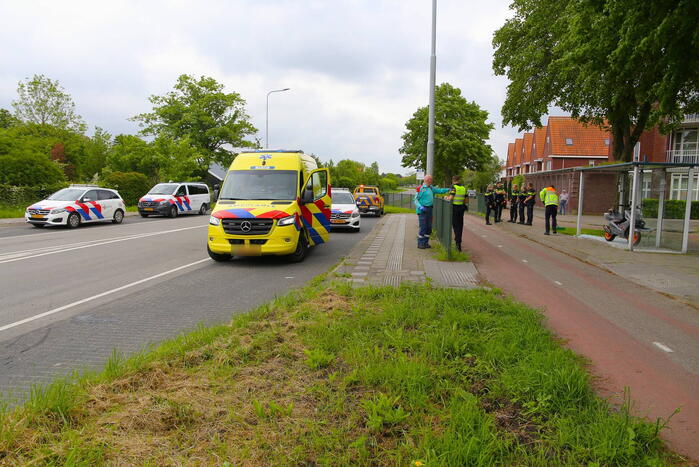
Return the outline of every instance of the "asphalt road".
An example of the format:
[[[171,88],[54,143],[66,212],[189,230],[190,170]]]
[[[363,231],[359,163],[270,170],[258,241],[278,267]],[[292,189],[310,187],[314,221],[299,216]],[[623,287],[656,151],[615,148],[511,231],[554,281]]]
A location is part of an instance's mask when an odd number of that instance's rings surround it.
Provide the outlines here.
[[[303,263],[292,264],[278,257],[237,258],[227,263],[217,263],[209,259],[205,249],[208,216],[193,215],[174,219],[129,217],[120,225],[87,225],[77,229],[36,229],[27,225],[0,225],[0,392],[11,397],[21,397],[33,383],[44,383],[75,370],[99,368],[115,349],[128,354],[202,324],[226,323],[234,314],[243,312],[301,285],[338,262],[375,225],[375,218],[363,217],[361,233],[345,231],[333,232],[329,243],[314,248]]]
[[[592,372],[597,378],[593,381],[603,394],[619,402],[625,389],[629,388],[637,413],[654,420],[658,417],[667,418],[679,407],[681,411],[673,416],[663,435],[675,449],[699,460],[699,327],[699,310],[579,260],[508,232],[506,225],[485,226],[481,217],[466,216],[463,241],[480,273],[486,281],[534,307],[542,309],[548,326],[575,352],[589,359]],[[532,228],[542,229],[540,222]]]

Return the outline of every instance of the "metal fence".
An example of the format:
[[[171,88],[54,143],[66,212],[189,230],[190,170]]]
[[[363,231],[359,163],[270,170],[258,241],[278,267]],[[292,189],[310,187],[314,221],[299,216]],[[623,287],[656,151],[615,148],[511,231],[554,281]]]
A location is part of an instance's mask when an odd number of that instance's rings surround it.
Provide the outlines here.
[[[434,216],[433,221],[433,230],[435,231],[436,235],[446,252],[447,258],[450,261],[452,257],[452,203],[441,198],[435,198],[433,212]]]
[[[406,208],[415,209],[414,198],[414,193],[384,193],[384,201],[386,205]]]

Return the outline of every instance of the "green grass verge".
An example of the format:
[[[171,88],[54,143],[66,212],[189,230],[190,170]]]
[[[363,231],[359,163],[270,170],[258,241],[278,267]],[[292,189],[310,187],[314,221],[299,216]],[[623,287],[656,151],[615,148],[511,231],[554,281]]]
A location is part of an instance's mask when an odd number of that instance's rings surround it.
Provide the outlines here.
[[[455,244],[452,243],[451,258],[448,258],[446,250],[442,244],[438,241],[434,241],[430,244],[434,247],[432,252],[434,258],[440,261],[461,262],[470,262],[470,255],[464,251],[460,252],[456,250]]]
[[[664,449],[658,435],[663,423],[648,423],[629,415],[630,403],[613,410],[593,392],[581,359],[562,347],[541,324],[542,315],[493,291],[438,289],[425,285],[353,288],[344,283],[326,287],[319,281],[236,318],[229,326],[202,328],[127,360],[115,354],[101,374],[82,377],[76,384],[60,381],[32,392],[30,400],[20,408],[0,413],[0,462],[12,465],[172,464],[237,465],[666,465],[679,460]]]
[[[415,214],[415,209],[411,208],[400,207],[385,205],[384,208],[384,213],[386,214],[403,213],[410,213]]]
[[[26,206],[21,207],[13,206],[4,206],[0,205],[0,218],[22,218],[25,214]]]
[[[557,233],[573,236],[577,235],[577,231],[575,227],[557,227]],[[605,232],[601,229],[592,229],[584,228],[580,230],[582,234],[598,236],[603,236]]]
[[[129,212],[138,212],[138,206],[126,206],[126,211]]]

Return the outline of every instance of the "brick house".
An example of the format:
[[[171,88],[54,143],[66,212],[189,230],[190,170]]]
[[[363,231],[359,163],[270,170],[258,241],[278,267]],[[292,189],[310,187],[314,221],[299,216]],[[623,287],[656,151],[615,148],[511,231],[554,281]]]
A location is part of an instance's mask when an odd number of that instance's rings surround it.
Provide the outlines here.
[[[531,155],[533,140],[534,140],[533,133],[525,133],[523,137],[523,144],[521,158],[522,169],[521,173],[525,174],[531,172],[532,159]]]
[[[513,159],[513,163],[514,175],[518,175],[522,173],[520,168],[522,167],[521,162],[523,143],[523,139],[518,137],[515,141],[514,155]]]

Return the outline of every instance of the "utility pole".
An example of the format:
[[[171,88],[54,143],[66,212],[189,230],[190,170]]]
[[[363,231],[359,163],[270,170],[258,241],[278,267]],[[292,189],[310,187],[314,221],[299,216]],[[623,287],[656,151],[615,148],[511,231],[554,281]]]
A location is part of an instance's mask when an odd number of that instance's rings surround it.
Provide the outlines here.
[[[265,140],[265,149],[269,149],[269,137],[268,139],[269,134],[268,130],[269,126],[269,98],[270,94],[277,92],[282,92],[290,90],[290,88],[283,88],[285,89],[272,90],[267,93],[266,100],[266,117]]]
[[[427,155],[426,170],[426,175],[433,175],[434,167],[434,137],[435,115],[435,86],[436,64],[436,0],[432,0],[432,19],[431,42],[430,71],[429,111],[428,130]]]

